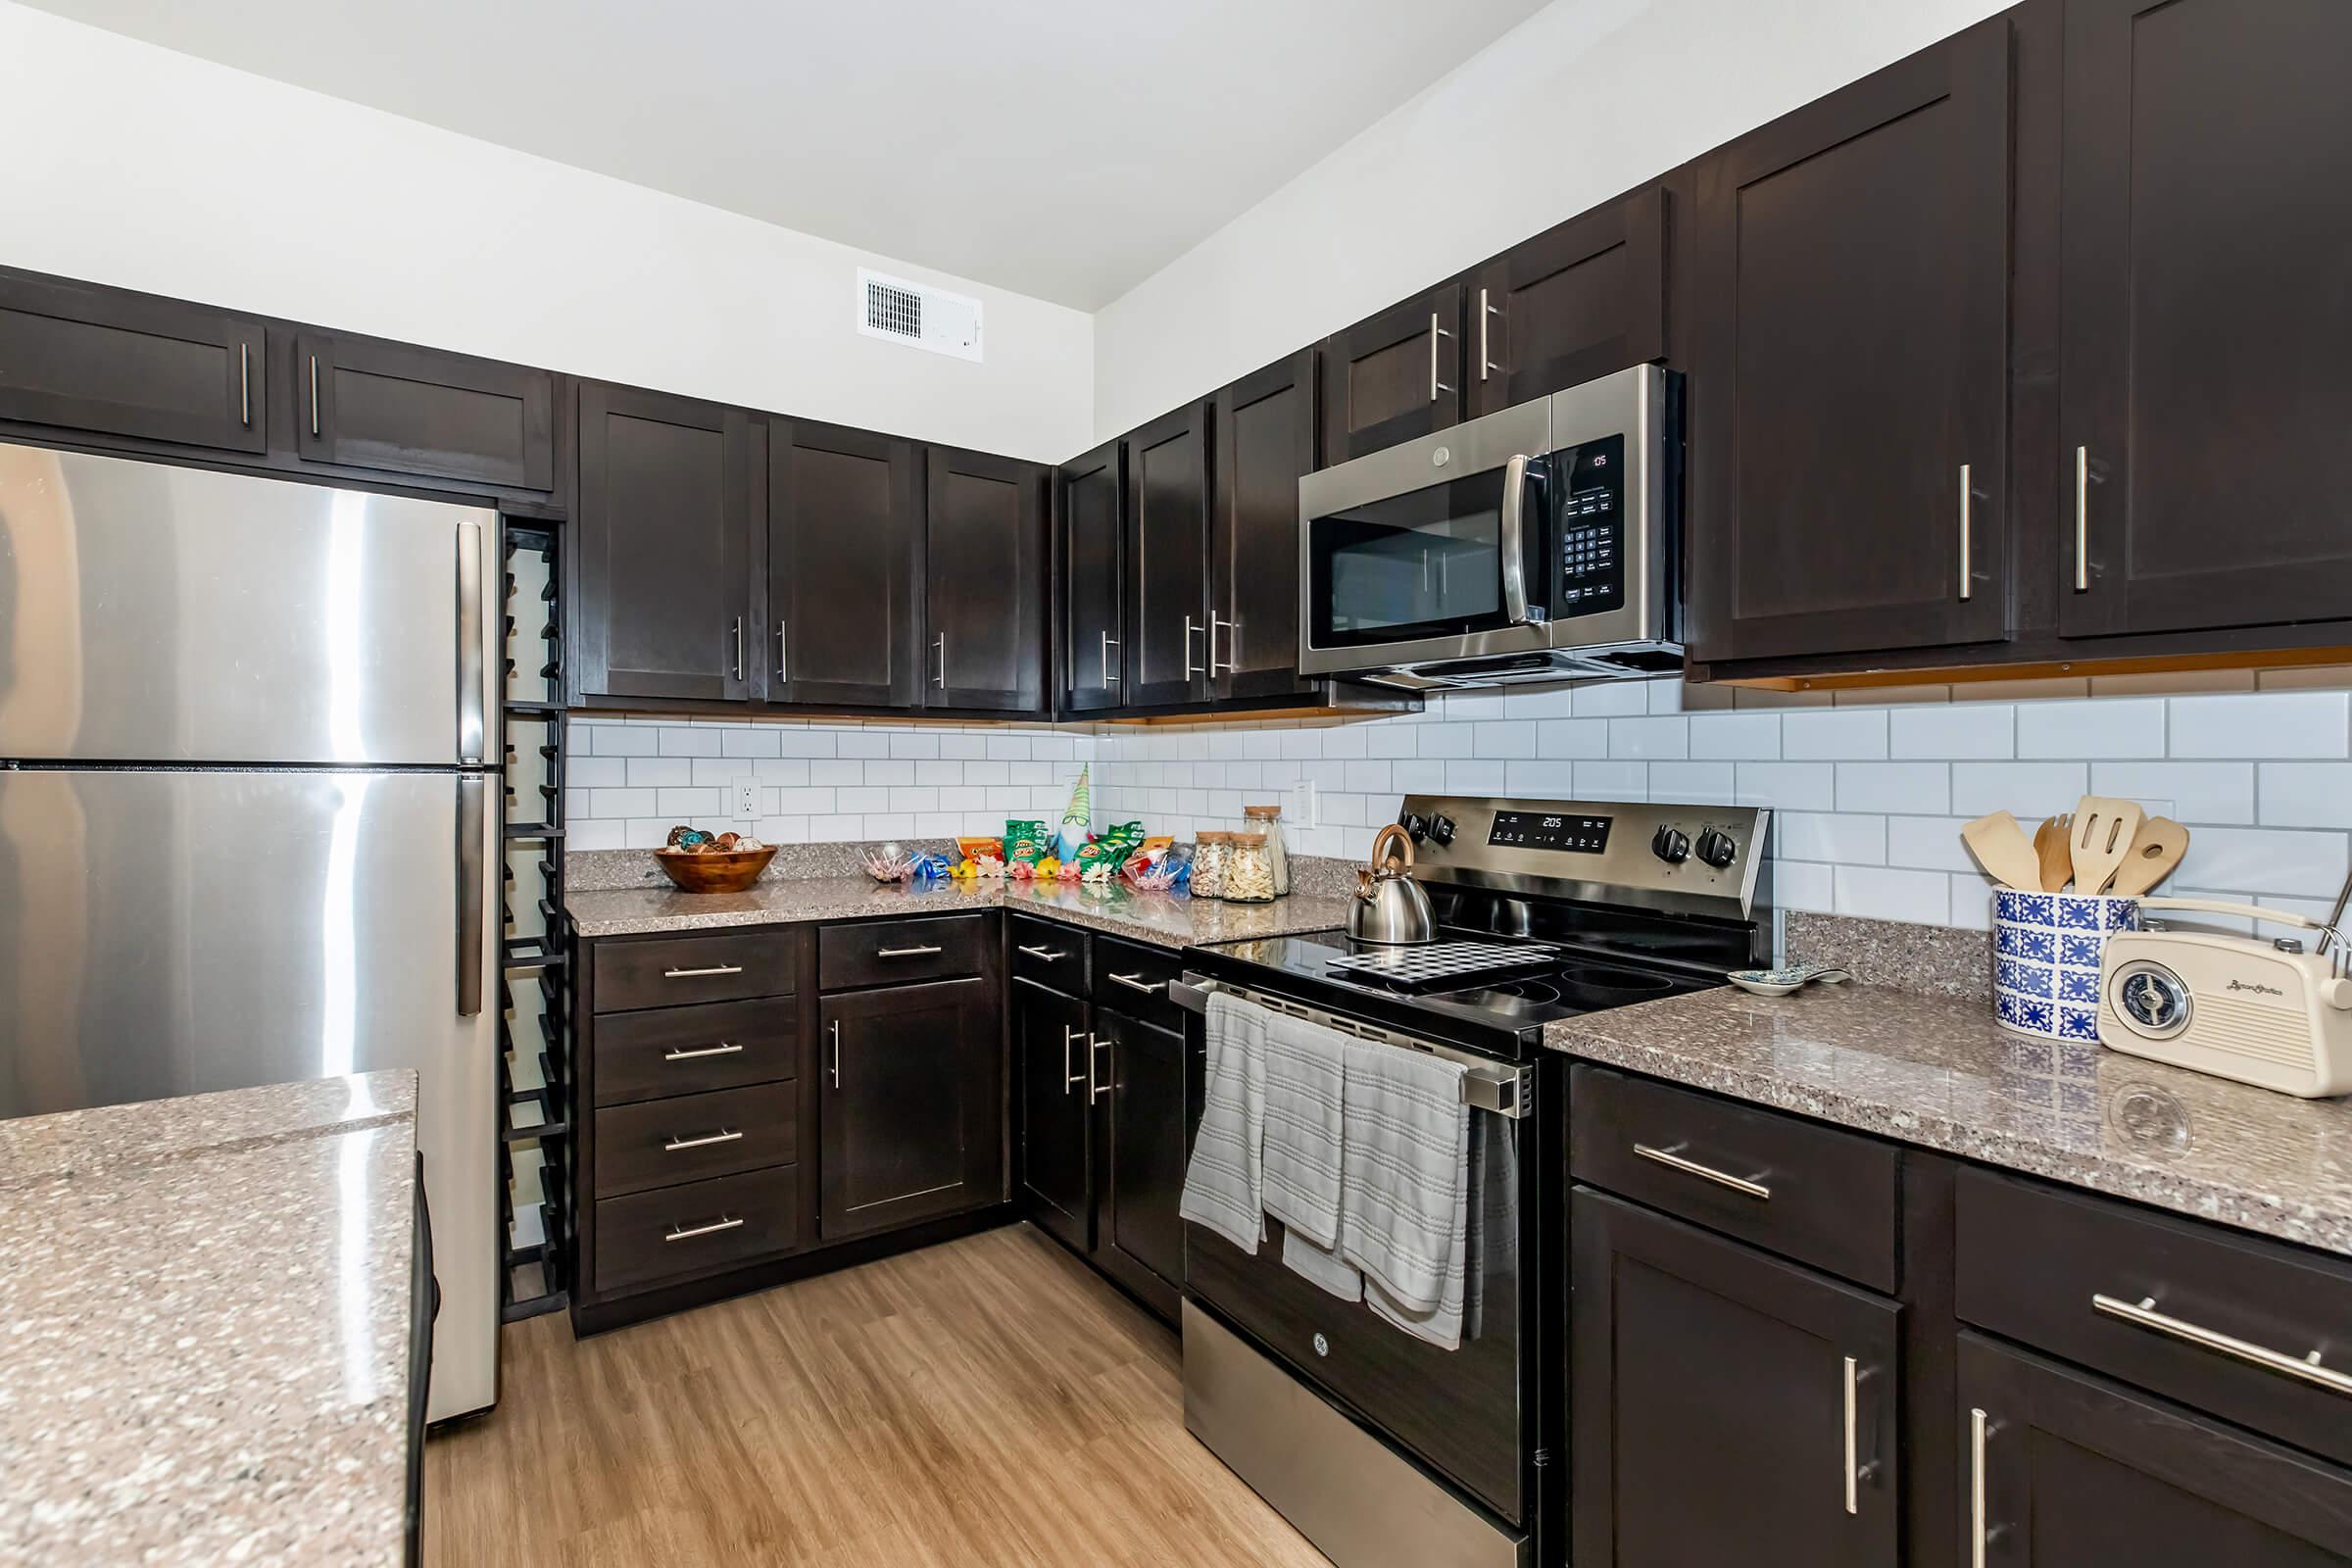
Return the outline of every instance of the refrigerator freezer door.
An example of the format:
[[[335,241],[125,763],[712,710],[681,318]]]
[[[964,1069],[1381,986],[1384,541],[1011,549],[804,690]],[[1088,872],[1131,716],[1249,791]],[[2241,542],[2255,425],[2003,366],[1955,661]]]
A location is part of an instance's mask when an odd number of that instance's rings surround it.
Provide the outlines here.
[[[498,585],[498,522],[494,511],[110,458],[0,444],[0,758],[67,761],[495,765],[499,618],[483,596]]]
[[[496,790],[496,779],[451,772],[72,770],[0,771],[0,1117],[395,1067],[419,1073],[418,1138],[425,1160],[443,1299],[430,1401],[434,1420],[494,1402],[498,1310],[496,887],[499,812],[465,808],[464,792]],[[488,976],[478,1010],[465,1012],[458,933],[470,933],[476,974]]]

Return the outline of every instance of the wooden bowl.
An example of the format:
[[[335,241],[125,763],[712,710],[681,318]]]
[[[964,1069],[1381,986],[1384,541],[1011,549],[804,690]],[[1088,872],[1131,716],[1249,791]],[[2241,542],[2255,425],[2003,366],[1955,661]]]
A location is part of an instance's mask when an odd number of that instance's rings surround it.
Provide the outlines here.
[[[653,852],[655,858],[671,882],[681,891],[694,894],[737,893],[751,889],[777,852],[772,845],[759,850],[700,853],[663,849]]]

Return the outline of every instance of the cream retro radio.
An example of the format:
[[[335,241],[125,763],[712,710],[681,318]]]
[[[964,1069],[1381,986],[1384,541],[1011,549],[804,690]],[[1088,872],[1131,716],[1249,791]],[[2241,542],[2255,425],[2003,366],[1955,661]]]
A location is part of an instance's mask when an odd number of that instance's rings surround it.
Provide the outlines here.
[[[2314,952],[2304,952],[2302,941],[2161,930],[2117,932],[2107,940],[2101,958],[2099,1037],[2108,1048],[2306,1098],[2322,1098],[2352,1092],[2352,977],[2346,973],[2346,948],[2333,928],[2280,910],[2203,900],[2152,898],[2140,900],[2141,910],[2171,908],[2254,917],[2266,922],[2300,926],[2323,933]]]

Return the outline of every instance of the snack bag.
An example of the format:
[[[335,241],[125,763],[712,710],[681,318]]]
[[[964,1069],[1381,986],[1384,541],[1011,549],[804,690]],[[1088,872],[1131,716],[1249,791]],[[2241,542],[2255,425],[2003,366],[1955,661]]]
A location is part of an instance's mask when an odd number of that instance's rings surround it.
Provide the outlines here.
[[[1004,846],[1004,851],[1008,872],[1021,875],[1032,874],[1038,861],[1053,852],[1044,825],[1040,820],[1007,820]]]
[[[1004,840],[983,836],[958,836],[956,842],[959,858],[972,862],[977,866],[994,860],[1001,866],[1004,858]]]

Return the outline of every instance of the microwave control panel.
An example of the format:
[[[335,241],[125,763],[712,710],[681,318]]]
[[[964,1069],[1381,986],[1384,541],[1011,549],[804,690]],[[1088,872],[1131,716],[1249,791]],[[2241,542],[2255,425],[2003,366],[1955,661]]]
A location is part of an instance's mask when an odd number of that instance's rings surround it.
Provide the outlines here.
[[[1625,528],[1627,469],[1625,437],[1621,434],[1562,449],[1551,455],[1558,554],[1558,576],[1550,612],[1553,618],[1616,610],[1626,603]]]

